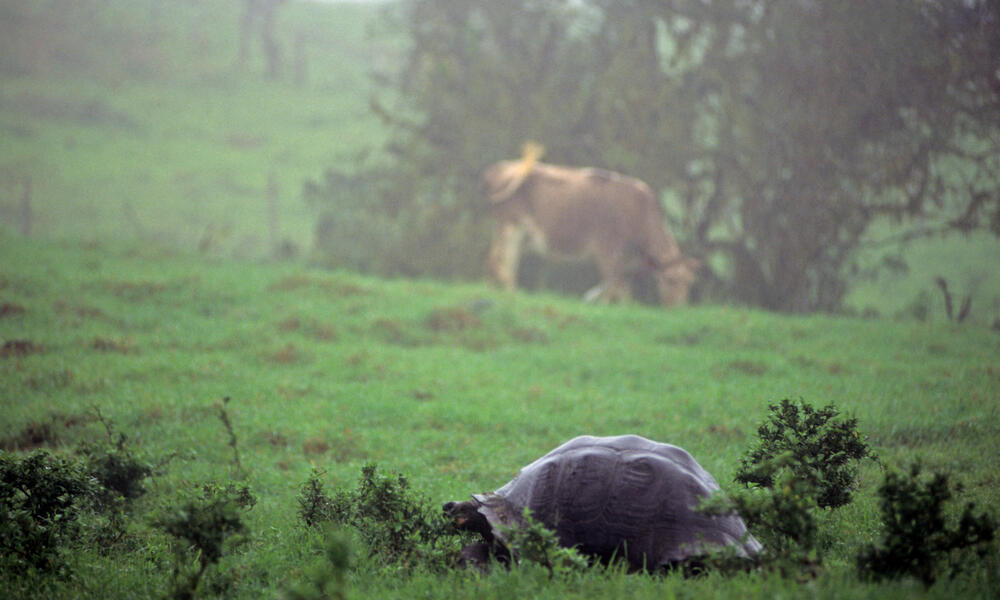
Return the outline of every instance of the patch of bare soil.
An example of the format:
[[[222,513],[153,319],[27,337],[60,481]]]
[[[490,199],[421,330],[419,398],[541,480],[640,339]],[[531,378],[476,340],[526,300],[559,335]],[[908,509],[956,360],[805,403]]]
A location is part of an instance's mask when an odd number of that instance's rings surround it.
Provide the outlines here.
[[[53,302],[53,310],[58,313],[63,314],[67,314],[82,319],[110,320],[108,316],[101,310],[97,308],[83,305],[75,304],[65,299],[61,299]]]
[[[59,444],[69,430],[82,426],[95,420],[93,415],[86,414],[66,415],[57,413],[52,415],[46,420],[29,422],[20,430],[6,437],[0,439],[0,449],[8,451],[22,451],[55,446]]]
[[[304,359],[304,354],[292,344],[288,344],[277,350],[264,355],[264,359],[269,362],[281,365],[289,365],[300,361]]]
[[[99,336],[94,338],[90,345],[92,349],[104,352],[114,352],[124,354],[129,354],[137,352],[137,349],[131,341],[127,340],[122,340]]]
[[[305,288],[315,288],[339,297],[344,297],[371,294],[370,290],[357,284],[329,279],[320,278],[305,274],[298,274],[284,277],[268,286],[267,291],[272,292],[286,292],[298,290]]]
[[[18,339],[14,340],[6,340],[0,350],[0,358],[22,357],[31,354],[41,353],[43,349],[41,345],[25,339]]]
[[[737,360],[716,367],[716,374],[718,378],[723,378],[734,372],[746,375],[757,376],[761,376],[768,372],[769,368],[766,364],[761,362],[748,360]]]
[[[0,318],[15,316],[26,313],[26,309],[22,306],[18,304],[9,302],[0,303]]]
[[[459,331],[477,328],[482,325],[481,319],[475,314],[466,308],[459,306],[452,307],[442,307],[434,309],[427,318],[426,323],[429,328],[436,332],[449,331]]]

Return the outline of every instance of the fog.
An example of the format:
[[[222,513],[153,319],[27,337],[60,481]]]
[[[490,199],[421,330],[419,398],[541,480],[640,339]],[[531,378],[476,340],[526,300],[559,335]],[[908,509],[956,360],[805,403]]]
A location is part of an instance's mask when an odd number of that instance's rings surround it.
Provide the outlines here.
[[[10,233],[43,238],[153,244],[219,259],[293,260],[387,276],[474,280],[496,279],[494,220],[478,179],[485,168],[500,159],[518,160],[525,141],[545,146],[542,164],[601,168],[648,184],[662,210],[659,220],[681,254],[700,262],[690,301],[734,302],[783,311],[847,310],[944,316],[947,296],[934,278],[946,280],[955,305],[974,295],[972,317],[989,321],[1000,309],[998,163],[998,10],[993,3],[975,1],[929,6],[890,1],[862,6],[746,3],[736,10],[681,1],[655,6],[577,2],[502,4],[314,0],[225,2],[91,0],[31,3],[0,1],[0,134],[0,219]],[[571,266],[525,250],[517,285],[580,294],[600,281],[593,255]],[[635,297],[655,303],[655,272],[627,267]],[[648,261],[648,249],[636,241],[629,251]]]

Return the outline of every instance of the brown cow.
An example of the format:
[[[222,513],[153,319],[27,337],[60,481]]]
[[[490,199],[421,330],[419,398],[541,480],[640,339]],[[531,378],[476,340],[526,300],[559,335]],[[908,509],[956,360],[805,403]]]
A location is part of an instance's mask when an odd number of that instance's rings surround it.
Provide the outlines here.
[[[594,261],[601,275],[602,282],[586,294],[585,298],[606,301],[628,300],[631,296],[630,280],[637,273],[648,272],[654,276],[661,302],[668,306],[684,303],[701,262],[682,255],[676,241],[665,228],[662,210],[650,188],[639,180],[606,170],[570,168],[537,162],[541,147],[527,145],[522,160],[497,162],[484,172],[482,178],[495,220],[493,243],[489,255],[489,271],[494,280],[508,289],[515,289],[522,245],[526,240],[538,253],[557,258],[588,258]]]

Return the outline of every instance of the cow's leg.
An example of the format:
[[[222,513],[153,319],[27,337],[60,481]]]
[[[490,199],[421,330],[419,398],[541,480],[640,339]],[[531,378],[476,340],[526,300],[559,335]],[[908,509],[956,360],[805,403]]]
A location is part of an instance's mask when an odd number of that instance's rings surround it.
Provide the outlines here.
[[[602,302],[622,302],[631,300],[630,285],[621,252],[609,252],[607,253],[598,253],[595,258],[602,280],[598,286],[587,293],[588,297],[593,294]]]
[[[520,257],[521,242],[524,236],[523,228],[513,223],[505,222],[495,224],[493,240],[488,259],[488,265],[491,276],[495,282],[509,290],[517,289],[517,270]]]
[[[672,306],[680,303],[678,298],[679,294],[678,288],[667,274],[661,270],[655,273],[655,279],[661,304],[665,306]]]
[[[603,299],[605,292],[604,284],[602,282],[585,292],[583,296],[583,301],[590,303],[601,301]]]

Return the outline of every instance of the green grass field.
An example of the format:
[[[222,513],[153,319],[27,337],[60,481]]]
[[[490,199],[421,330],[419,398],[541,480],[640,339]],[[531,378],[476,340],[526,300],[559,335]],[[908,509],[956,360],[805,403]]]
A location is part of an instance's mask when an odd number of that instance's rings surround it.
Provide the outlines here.
[[[32,234],[70,239],[152,239],[184,249],[202,248],[213,254],[255,259],[270,256],[272,225],[279,240],[289,240],[305,253],[311,249],[314,214],[300,196],[305,180],[321,178],[325,169],[352,171],[358,167],[359,155],[376,150],[386,136],[367,104],[374,87],[369,76],[387,61],[398,61],[396,37],[379,29],[379,8],[349,3],[334,7],[297,2],[282,12],[280,23],[287,74],[279,83],[265,80],[256,40],[246,71],[236,69],[238,12],[213,3],[167,5],[162,21],[151,22],[140,4],[118,3],[102,9],[128,33],[120,48],[107,49],[121,64],[98,53],[83,71],[68,70],[60,63],[36,73],[3,77],[0,101],[0,220],[20,228],[24,179],[31,179]],[[293,55],[292,36],[302,33],[308,74],[305,83],[295,85],[289,72]],[[151,39],[138,66],[133,65],[131,38]],[[90,50],[95,40],[77,40],[60,31],[76,51]],[[269,176],[273,176],[276,194],[273,210],[269,205]]]
[[[437,503],[504,484],[521,466],[574,435],[635,433],[683,446],[727,487],[770,402],[793,397],[853,414],[886,464],[904,466],[915,460],[950,473],[966,487],[960,498],[991,508],[998,501],[997,459],[1000,337],[988,331],[942,323],[827,317],[786,317],[737,308],[699,307],[667,311],[643,307],[596,307],[552,296],[507,295],[480,285],[447,285],[417,281],[383,281],[292,265],[249,265],[168,250],[130,245],[34,242],[3,234],[0,297],[7,308],[0,320],[0,340],[31,340],[34,351],[1,359],[3,440],[20,440],[33,425],[57,424],[45,445],[61,452],[104,435],[95,407],[150,458],[179,453],[138,504],[140,514],[199,482],[233,477],[233,456],[215,406],[226,396],[243,463],[260,504],[249,513],[250,543],[233,550],[218,570],[236,579],[229,591],[235,598],[275,595],[300,576],[318,541],[297,519],[296,494],[313,466],[323,469],[329,486],[352,486],[362,464],[371,461],[408,475],[415,487]],[[809,584],[756,575],[698,580],[593,574],[558,582],[528,568],[479,578],[465,574],[391,577],[363,561],[349,582],[353,597],[596,596],[731,595],[908,596],[921,590],[915,581],[873,587],[853,580],[853,554],[878,534],[875,490],[882,479],[877,466],[866,464],[856,501],[822,519],[829,536],[825,573]],[[158,596],[166,585],[163,535],[139,526],[142,542],[136,551],[112,558],[77,549],[72,560],[90,592],[103,597]],[[931,596],[993,596],[998,590],[996,555],[964,578],[932,587]],[[53,589],[54,596],[72,597],[82,591],[71,584]]]
[[[386,96],[369,75],[392,73],[401,63],[405,43],[382,5],[293,3],[283,10],[278,25],[287,67],[280,82],[266,81],[256,44],[245,72],[236,68],[238,14],[222,2],[167,3],[150,2],[107,2],[56,12],[35,29],[22,27],[28,39],[48,35],[53,41],[49,50],[33,72],[0,77],[0,221],[15,230],[23,227],[24,180],[30,180],[31,232],[37,236],[70,240],[143,239],[185,250],[199,249],[211,256],[256,260],[271,256],[273,243],[290,242],[301,258],[312,253],[316,212],[300,194],[306,180],[320,180],[326,168],[350,173],[376,156],[388,133],[368,108],[371,95]],[[988,328],[1000,315],[1000,241],[988,234],[921,241],[904,250],[910,269],[903,273],[883,272],[876,281],[857,281],[846,298],[848,308],[893,316],[923,305],[928,319],[945,320],[942,296],[934,284],[935,275],[947,278],[958,302],[967,293],[974,298],[969,321]],[[306,82],[297,85],[291,73],[295,35],[303,36],[307,70]],[[880,260],[883,252],[866,251],[864,264]],[[892,229],[872,233],[873,242],[894,235]],[[108,43],[102,46],[89,36],[106,36]],[[269,198],[269,179],[274,183],[274,199]],[[150,17],[159,4],[159,19]]]
[[[320,553],[321,537],[299,522],[296,497],[314,466],[330,487],[353,485],[364,463],[402,472],[434,504],[501,486],[525,464],[575,435],[634,433],[683,446],[727,488],[770,403],[797,398],[853,415],[884,462],[902,468],[917,459],[965,486],[957,500],[993,509],[1000,494],[997,421],[1000,393],[1000,335],[988,327],[1000,314],[1000,244],[991,236],[934,240],[907,249],[911,271],[855,286],[848,305],[878,311],[880,318],[778,315],[731,306],[696,306],[666,311],[644,306],[594,306],[547,294],[503,294],[483,284],[377,279],[309,266],[315,215],[300,196],[301,185],[329,168],[350,171],[388,135],[366,106],[373,88],[366,74],[398,63],[401,41],[375,6],[291,3],[279,23],[284,42],[304,31],[310,63],[308,83],[265,82],[256,53],[246,73],[234,70],[237,18],[224,2],[163,3],[151,2],[82,2],[50,23],[61,41],[34,72],[0,76],[0,344],[14,343],[0,357],[0,447],[74,453],[79,444],[105,438],[97,410],[152,463],[177,453],[131,510],[133,544],[110,557],[86,546],[69,551],[75,579],[51,582],[46,597],[161,598],[168,591],[172,560],[164,534],[150,524],[151,515],[200,483],[234,478],[233,451],[217,408],[225,397],[240,455],[258,503],[247,515],[248,537],[209,572],[199,596],[282,597]],[[378,567],[358,544],[346,587],[350,598],[842,597],[997,597],[1000,569],[996,552],[954,581],[942,580],[927,592],[917,581],[863,584],[854,575],[854,555],[879,536],[877,494],[882,472],[866,462],[854,503],[823,515],[825,570],[810,582],[758,574],[700,578],[631,576],[595,571],[555,580],[533,566],[483,575],[404,573]],[[962,325],[946,322],[933,276],[945,275],[958,296],[974,293],[972,318]],[[298,261],[269,262],[272,229],[299,248]],[[30,178],[31,233],[24,237],[20,201]],[[0,597],[35,596],[4,581]],[[914,302],[923,297],[928,319],[912,319]],[[94,31],[106,33],[107,49],[85,38]],[[272,217],[267,185],[272,173],[277,194]]]

